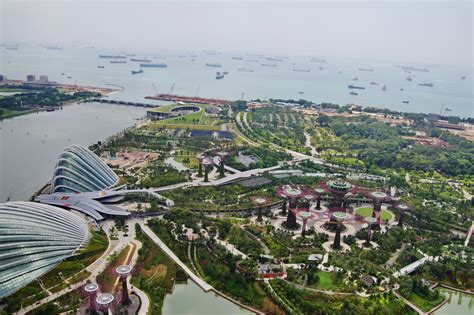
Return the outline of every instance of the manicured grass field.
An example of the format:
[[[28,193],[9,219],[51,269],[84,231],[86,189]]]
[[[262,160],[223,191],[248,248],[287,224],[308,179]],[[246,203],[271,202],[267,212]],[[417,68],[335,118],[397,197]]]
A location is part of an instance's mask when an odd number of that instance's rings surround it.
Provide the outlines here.
[[[373,212],[373,209],[370,207],[364,207],[356,209],[356,214],[360,215],[364,217],[371,217]],[[392,219],[392,214],[389,212],[385,210],[382,210],[381,213],[381,219],[385,221]]]
[[[319,278],[319,281],[316,286],[320,289],[325,290],[329,290],[337,288],[334,284],[332,280],[332,274],[328,272],[319,271],[317,274]]]

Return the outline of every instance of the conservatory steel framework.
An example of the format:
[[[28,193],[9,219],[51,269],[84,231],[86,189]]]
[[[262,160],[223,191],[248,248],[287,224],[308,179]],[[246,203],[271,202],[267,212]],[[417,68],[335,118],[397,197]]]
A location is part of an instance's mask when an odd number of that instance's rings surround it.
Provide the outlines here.
[[[66,210],[48,205],[30,202],[8,202],[0,205],[0,298],[8,296],[49,271],[63,260],[73,255],[75,251],[86,243],[89,238],[87,222],[80,217]]]
[[[88,149],[79,145],[70,145],[63,151],[59,157],[55,167],[51,187],[51,192],[74,193],[98,191],[108,189],[118,184],[119,178],[98,156]]]

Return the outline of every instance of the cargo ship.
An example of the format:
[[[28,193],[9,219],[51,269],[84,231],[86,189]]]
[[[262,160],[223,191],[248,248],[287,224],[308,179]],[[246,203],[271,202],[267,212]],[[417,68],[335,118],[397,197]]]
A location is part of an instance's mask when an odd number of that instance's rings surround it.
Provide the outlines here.
[[[137,71],[132,70],[131,73],[132,75],[137,74],[143,73],[143,69],[139,69],[141,70],[135,70]]]
[[[98,65],[97,68],[103,69],[105,67],[102,65]],[[63,74],[64,76],[64,73]]]
[[[281,62],[283,61],[283,59],[271,57],[267,57],[266,60],[270,61],[274,61]]]
[[[434,86],[433,83],[421,83],[417,85],[421,86],[432,87]]]
[[[351,91],[353,92],[348,93],[351,95],[358,95],[358,93]]]
[[[348,85],[348,88],[351,89],[364,89],[366,88],[361,86],[357,86],[350,84],[352,85]]]
[[[219,63],[206,63],[206,66],[211,67],[221,67],[223,66]]]
[[[359,68],[359,71],[373,72],[373,68]]]
[[[264,63],[265,64],[261,64],[261,66],[270,67],[275,67],[278,65],[274,64],[270,64]]]
[[[146,67],[163,68],[167,68],[167,64],[165,63],[142,63],[141,62],[140,67]]]
[[[150,63],[151,61],[151,60],[144,58],[146,59],[136,58],[130,58],[130,61],[135,62],[141,62]]]
[[[224,74],[219,72],[216,72],[216,80],[219,80],[224,78]]]
[[[371,85],[380,85],[378,83],[374,82],[370,82]]]
[[[407,104],[410,102],[408,101],[402,101],[402,103]]]
[[[243,58],[241,57],[232,57],[233,60],[243,60]]]
[[[400,68],[407,71],[412,71],[425,72],[429,72],[429,69],[427,68],[419,68],[411,66],[397,66]]]
[[[99,58],[106,59],[124,59],[128,58],[126,56],[118,55],[99,55]]]
[[[125,64],[128,62],[124,60],[113,60],[109,62],[112,64]]]

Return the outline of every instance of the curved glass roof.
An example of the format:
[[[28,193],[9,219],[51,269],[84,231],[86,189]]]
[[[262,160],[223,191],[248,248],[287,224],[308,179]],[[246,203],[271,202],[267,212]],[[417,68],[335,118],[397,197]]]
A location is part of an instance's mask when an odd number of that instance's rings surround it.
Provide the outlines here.
[[[48,205],[30,202],[8,202],[0,205],[0,298],[8,296],[47,272],[53,268],[64,259],[69,257],[90,238],[87,223],[84,219],[66,210]]]
[[[59,157],[55,167],[52,183],[52,192],[70,192],[72,193],[97,191],[107,189],[113,187],[118,183],[119,179],[117,175],[96,155],[88,149],[79,145],[72,145],[67,147]]]

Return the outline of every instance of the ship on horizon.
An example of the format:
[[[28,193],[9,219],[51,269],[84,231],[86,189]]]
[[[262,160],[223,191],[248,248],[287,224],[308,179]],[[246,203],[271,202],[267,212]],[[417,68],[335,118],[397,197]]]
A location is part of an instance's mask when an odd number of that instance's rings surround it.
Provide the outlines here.
[[[128,62],[125,60],[113,60],[109,62],[112,64],[125,64]]]
[[[238,71],[243,72],[254,72],[254,70],[249,68],[241,67],[243,68],[239,68]]]
[[[225,75],[223,74],[225,73],[216,72],[216,80],[218,80],[223,79]]]
[[[374,71],[373,68],[359,68],[359,71],[373,72]]]
[[[365,89],[365,87],[353,85],[351,84],[347,86],[349,87],[347,88],[352,89]]]
[[[167,68],[167,64],[165,63],[142,63],[141,62],[140,67],[145,67],[162,68]]]
[[[219,63],[206,63],[206,66],[211,67],[221,67],[223,66]]]
[[[151,61],[150,59],[142,58],[130,58],[130,61],[135,62],[143,62],[150,63]]]
[[[421,83],[417,85],[421,86],[432,87],[435,85],[432,83]]]
[[[412,66],[396,66],[404,70],[409,71],[427,72],[429,72],[429,69],[427,68],[420,68]]]
[[[131,73],[132,75],[137,74],[143,73],[143,69],[139,69],[141,70],[132,70]]]

